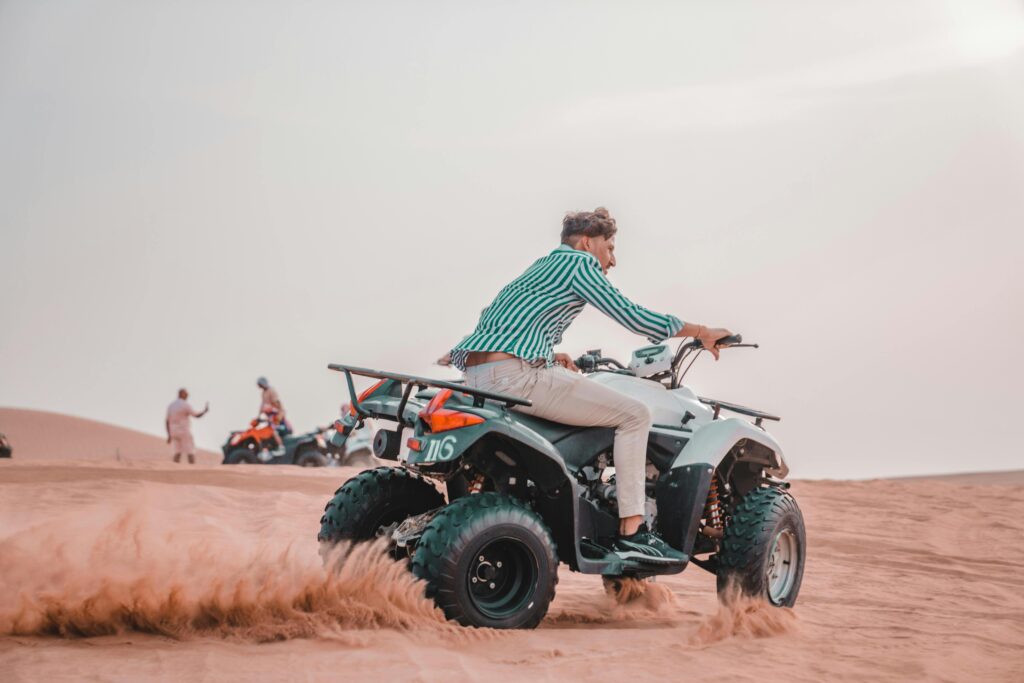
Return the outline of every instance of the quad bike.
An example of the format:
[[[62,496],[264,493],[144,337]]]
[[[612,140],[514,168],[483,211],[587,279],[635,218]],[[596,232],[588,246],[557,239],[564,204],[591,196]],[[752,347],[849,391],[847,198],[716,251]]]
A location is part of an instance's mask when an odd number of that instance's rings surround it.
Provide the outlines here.
[[[369,443],[361,439],[353,439],[341,446],[333,446],[334,425],[321,427],[301,435],[284,434],[281,439],[286,451],[283,455],[273,456],[271,452],[277,446],[273,434],[274,426],[262,416],[251,421],[249,430],[232,432],[222,447],[224,456],[222,464],[293,464],[305,467],[340,466],[372,466],[377,463]]]
[[[0,433],[0,458],[11,458],[12,456],[13,450],[8,439],[4,434]]]
[[[575,571],[601,575],[613,587],[620,577],[644,578],[681,572],[686,564],[668,565],[622,558],[610,551],[618,526],[612,428],[565,426],[514,410],[531,404],[525,399],[471,388],[458,383],[339,365],[328,366],[344,374],[352,400],[350,413],[337,422],[337,444],[368,418],[397,421],[396,430],[379,429],[373,447],[378,458],[399,461],[397,466],[369,470],[346,482],[326,505],[318,537],[324,550],[337,543],[387,537],[393,556],[406,559],[413,573],[426,582],[426,591],[448,618],[467,625],[501,628],[534,628],[543,618],[554,595],[559,561]],[[789,474],[779,444],[764,429],[763,422],[780,418],[731,403],[699,397],[681,382],[703,348],[698,340],[682,341],[674,353],[666,343],[637,349],[628,367],[593,350],[575,361],[589,379],[643,400],[650,407],[654,423],[648,439],[647,523],[694,564],[716,575],[721,599],[739,592],[784,608],[794,605],[801,584],[805,555],[805,529],[801,512],[783,479]],[[379,381],[357,397],[352,375],[375,378]],[[738,334],[718,341],[721,348],[747,346]],[[413,430],[404,453],[401,448],[404,430]],[[753,419],[723,417],[723,410]]]
[[[232,432],[221,448],[224,455],[222,464],[293,464],[305,467],[320,467],[335,463],[338,453],[344,451],[331,445],[324,436],[325,428],[321,428],[299,435],[284,434],[282,440],[286,453],[273,457],[270,453],[276,446],[274,435],[275,426],[262,415],[251,421],[248,430]]]

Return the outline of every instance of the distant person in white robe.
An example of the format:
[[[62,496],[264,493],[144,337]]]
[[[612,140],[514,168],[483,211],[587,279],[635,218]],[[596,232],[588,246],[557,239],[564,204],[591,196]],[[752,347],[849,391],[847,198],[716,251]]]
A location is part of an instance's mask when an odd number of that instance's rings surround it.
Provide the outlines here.
[[[181,454],[186,454],[189,464],[195,464],[195,448],[190,423],[191,417],[202,418],[209,410],[208,401],[201,412],[195,412],[187,401],[189,394],[185,388],[180,388],[178,394],[178,398],[168,406],[165,423],[167,434],[167,443],[172,445],[173,459],[175,463],[180,462]]]

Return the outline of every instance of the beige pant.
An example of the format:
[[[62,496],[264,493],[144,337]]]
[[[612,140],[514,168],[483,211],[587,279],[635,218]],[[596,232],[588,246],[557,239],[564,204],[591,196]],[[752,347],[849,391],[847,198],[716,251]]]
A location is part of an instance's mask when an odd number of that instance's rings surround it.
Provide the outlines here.
[[[519,359],[509,359],[466,368],[465,377],[468,386],[529,399],[534,405],[515,409],[525,413],[564,424],[580,426],[615,427],[614,456],[619,517],[643,515],[645,510],[646,448],[652,420],[649,408],[639,400],[604,386],[560,366],[537,367]]]

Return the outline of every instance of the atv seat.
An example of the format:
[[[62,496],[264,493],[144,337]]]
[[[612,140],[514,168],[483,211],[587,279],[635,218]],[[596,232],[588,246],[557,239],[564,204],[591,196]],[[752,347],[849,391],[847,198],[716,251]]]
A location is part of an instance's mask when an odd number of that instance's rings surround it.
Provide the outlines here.
[[[535,431],[553,444],[570,471],[575,472],[589,464],[601,453],[611,449],[614,438],[614,428],[602,427],[571,426],[516,412],[515,419]]]

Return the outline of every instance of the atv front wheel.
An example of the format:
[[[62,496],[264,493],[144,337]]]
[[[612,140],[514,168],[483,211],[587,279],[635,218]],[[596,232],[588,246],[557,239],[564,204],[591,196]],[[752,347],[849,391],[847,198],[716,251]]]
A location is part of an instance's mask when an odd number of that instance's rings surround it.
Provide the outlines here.
[[[446,617],[468,626],[499,628],[535,628],[545,616],[555,593],[558,563],[550,533],[541,518],[522,501],[491,492],[463,496],[440,511],[428,524],[417,545],[412,560],[412,572],[427,582],[427,593],[444,612]]]
[[[257,464],[258,461],[254,453],[251,449],[242,447],[231,450],[227,455],[225,459],[225,464]]]
[[[406,469],[394,467],[381,467],[365,471],[346,482],[326,505],[318,538],[319,542],[336,543],[342,540],[363,541],[375,538],[384,528],[413,516],[443,506],[445,501],[441,493],[429,482]]]
[[[306,448],[298,454],[294,464],[304,467],[323,467],[327,465],[327,459],[322,453],[312,448]]]
[[[787,492],[777,487],[754,489],[740,501],[728,521],[718,557],[717,586],[720,597],[728,597],[731,591],[739,589],[744,595],[766,598],[771,604],[782,607],[793,607],[801,585],[805,558],[806,534],[802,514],[794,498]]]

